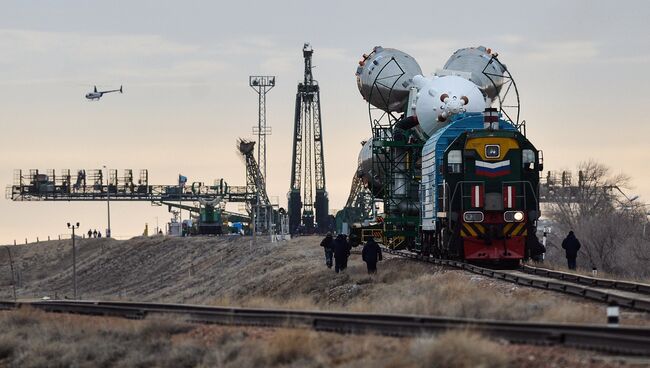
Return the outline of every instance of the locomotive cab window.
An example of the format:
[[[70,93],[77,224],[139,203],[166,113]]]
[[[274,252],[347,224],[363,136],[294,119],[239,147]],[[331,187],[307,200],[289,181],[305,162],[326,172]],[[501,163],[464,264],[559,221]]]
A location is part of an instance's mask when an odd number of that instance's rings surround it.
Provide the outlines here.
[[[452,150],[448,152],[447,160],[448,164],[447,168],[447,172],[452,174],[457,173],[461,173],[462,157],[462,151],[460,150]]]
[[[485,154],[486,158],[499,158],[500,156],[500,146],[498,145],[486,145],[485,148]]]
[[[533,150],[529,149],[526,149],[522,150],[522,164],[524,168],[530,170],[534,170],[535,160],[535,153]]]

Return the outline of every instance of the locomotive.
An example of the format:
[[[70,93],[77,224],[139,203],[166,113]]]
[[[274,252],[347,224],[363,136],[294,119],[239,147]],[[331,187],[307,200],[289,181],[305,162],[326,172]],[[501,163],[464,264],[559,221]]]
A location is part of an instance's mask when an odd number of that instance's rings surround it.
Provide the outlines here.
[[[536,221],[539,216],[539,172],[544,169],[541,154],[528,139],[511,124],[499,118],[496,109],[489,108],[482,114],[472,114],[459,117],[428,140],[423,149],[422,158],[420,248],[425,255],[479,262],[487,261],[504,265],[517,264],[519,260],[537,257],[542,251],[536,237]]]
[[[353,226],[350,239],[359,242],[371,237],[380,238],[385,245],[396,248],[406,248],[422,254],[453,259],[509,265],[538,255],[544,250],[536,236],[536,223],[539,216],[539,173],[543,168],[543,154],[525,137],[525,125],[519,123],[518,93],[508,69],[490,49],[481,46],[457,50],[442,68],[432,76],[425,77],[415,59],[400,50],[376,47],[360,61],[356,74],[359,91],[368,103],[373,137],[365,143],[360,153],[357,175],[381,207],[381,214],[362,225]],[[517,95],[516,115],[514,119],[505,110],[506,95],[512,88]]]

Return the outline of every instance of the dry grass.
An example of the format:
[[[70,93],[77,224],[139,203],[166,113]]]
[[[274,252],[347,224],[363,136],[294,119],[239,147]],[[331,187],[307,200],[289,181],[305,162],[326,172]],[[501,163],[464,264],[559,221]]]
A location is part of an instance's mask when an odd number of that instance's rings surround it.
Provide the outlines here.
[[[326,268],[319,237],[302,237],[271,245],[260,242],[257,247],[249,247],[249,238],[225,237],[172,238],[154,237],[96,243],[94,239],[83,244],[79,259],[80,290],[83,297],[100,299],[169,302],[236,306],[371,312],[406,313],[477,318],[570,322],[601,322],[604,312],[594,303],[582,302],[564,295],[522,287],[428,264],[414,262],[387,255],[378,266],[378,274],[369,277],[358,253],[352,255],[346,273],[338,274]],[[70,290],[70,263],[60,256],[68,246],[62,243],[49,246],[23,246],[16,253],[16,264],[29,265],[23,269],[24,285],[18,289],[19,296],[53,296],[52,290]],[[38,269],[49,270],[48,278],[35,280]],[[9,299],[10,288],[2,288],[0,293]]]
[[[194,367],[200,362],[205,352],[204,348],[190,342],[182,344],[172,344],[169,337],[189,331],[189,326],[179,321],[158,319],[135,324],[120,320],[110,319],[95,320],[65,315],[48,314],[28,309],[23,309],[15,312],[5,312],[0,314],[0,327],[3,333],[0,343],[0,357],[14,366],[25,367],[50,367],[54,366],[71,367],[153,366],[170,367]]]
[[[142,321],[131,321],[123,319],[52,314],[26,309],[13,312],[0,312],[0,328],[4,332],[0,337],[0,366],[38,367],[274,367],[375,366],[379,359],[385,359],[404,347],[407,343],[400,339],[374,336],[349,336],[296,329],[239,329],[232,327],[189,325],[180,320],[160,318]],[[380,352],[379,356],[367,356],[367,350]]]
[[[364,300],[359,300],[350,305],[349,309],[362,312],[404,313],[486,319],[513,320],[532,320],[566,322],[580,322],[597,321],[596,317],[601,315],[595,311],[596,307],[554,298],[542,298],[537,290],[507,285],[500,285],[493,281],[478,277],[469,279],[457,271],[432,274],[424,274],[389,284],[376,284]]]
[[[411,358],[417,367],[446,367],[469,368],[492,368],[507,367],[510,362],[510,358],[504,352],[503,346],[480,336],[478,334],[466,331],[451,331],[442,334],[434,338],[421,338],[413,341],[411,348]]]
[[[298,292],[291,296],[275,297],[257,297],[240,299],[232,298],[222,298],[214,301],[214,305],[222,305],[261,308],[265,307],[291,309],[314,310],[337,310],[361,312],[414,314],[484,319],[545,321],[578,323],[585,322],[602,322],[604,310],[593,304],[579,302],[562,297],[547,296],[537,290],[499,282],[486,278],[464,274],[460,271],[446,271],[426,269],[426,266],[415,265],[410,269],[403,267],[400,260],[394,264],[386,263],[383,272],[373,278],[361,273],[350,273],[342,284],[334,286],[324,285],[321,293],[336,297],[335,302],[331,302],[329,298],[321,298],[306,296]]]
[[[314,299],[304,296],[297,296],[286,299],[279,299],[268,297],[255,297],[243,300],[241,303],[235,303],[231,301],[229,305],[238,305],[243,307],[256,308],[274,308],[289,309],[312,310],[323,309],[312,300]]]
[[[312,269],[311,273],[294,281],[291,288],[285,289],[277,296],[232,296],[215,299],[211,304],[262,308],[267,307],[314,310],[339,310],[359,312],[400,313],[486,319],[567,322],[601,322],[604,311],[595,304],[576,301],[561,295],[544,292],[457,271],[446,270],[439,267],[393,258],[380,263],[379,274],[369,277],[363,268],[353,262],[345,275],[334,275],[326,270]],[[322,277],[322,272],[329,273],[329,278]],[[284,271],[291,273],[296,270],[289,269]]]
[[[280,365],[302,360],[310,360],[317,356],[318,347],[314,345],[312,332],[299,329],[294,329],[290,330],[282,330],[276,334],[275,338],[265,347],[265,356],[266,360],[269,365]]]
[[[15,312],[0,312],[0,367],[249,367],[369,367],[405,368],[428,367],[518,367],[539,368],[551,366],[622,367],[626,363],[614,364],[610,361],[595,365],[590,353],[566,349],[526,346],[515,346],[467,331],[450,331],[437,336],[417,338],[397,338],[369,335],[344,335],[306,330],[207,325],[188,325],[181,320],[160,318],[142,321],[133,321],[124,319],[44,313],[30,310],[22,310]]]

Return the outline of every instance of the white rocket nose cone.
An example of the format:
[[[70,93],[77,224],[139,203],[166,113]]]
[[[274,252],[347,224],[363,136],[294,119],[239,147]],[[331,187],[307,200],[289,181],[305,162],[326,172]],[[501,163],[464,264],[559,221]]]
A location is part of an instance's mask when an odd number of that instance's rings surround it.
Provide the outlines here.
[[[426,135],[430,135],[444,125],[439,124],[455,114],[463,112],[482,112],[485,108],[485,101],[480,91],[476,85],[469,81],[463,78],[455,76],[443,76],[445,77],[422,79],[424,78],[416,78],[421,83],[427,81],[419,91],[422,92],[416,102],[416,113],[421,128]]]

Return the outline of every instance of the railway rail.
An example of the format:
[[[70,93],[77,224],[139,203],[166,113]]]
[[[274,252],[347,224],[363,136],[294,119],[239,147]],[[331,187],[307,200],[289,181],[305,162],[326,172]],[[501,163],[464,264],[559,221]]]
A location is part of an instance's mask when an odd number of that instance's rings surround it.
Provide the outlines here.
[[[521,270],[526,273],[542,276],[575,283],[596,287],[611,289],[627,292],[632,292],[641,294],[650,295],[650,284],[641,283],[619,280],[600,278],[587,276],[566,272],[548,269],[540,267],[536,267],[528,265],[523,265]]]
[[[258,326],[311,328],[315,330],[343,333],[373,333],[394,336],[418,336],[436,333],[452,329],[472,329],[493,337],[505,339],[514,343],[527,343],[549,345],[563,345],[578,348],[615,353],[650,356],[650,328],[575,324],[557,324],[453,318],[406,315],[264,309],[198,306],[199,305],[61,300],[56,301],[12,302],[0,300],[0,309],[9,310],[27,306],[48,312],[71,313],[91,315],[116,316],[133,319],[140,319],[157,315],[175,315],[184,317],[187,321],[197,323]]]
[[[419,261],[457,268],[488,277],[531,287],[560,292],[604,303],[615,303],[620,306],[644,312],[650,312],[650,286],[643,284],[612,280],[584,277],[567,273],[526,266],[521,271],[511,270],[497,270],[481,267],[458,261],[433,258],[426,258],[414,253],[382,247],[384,252]]]

